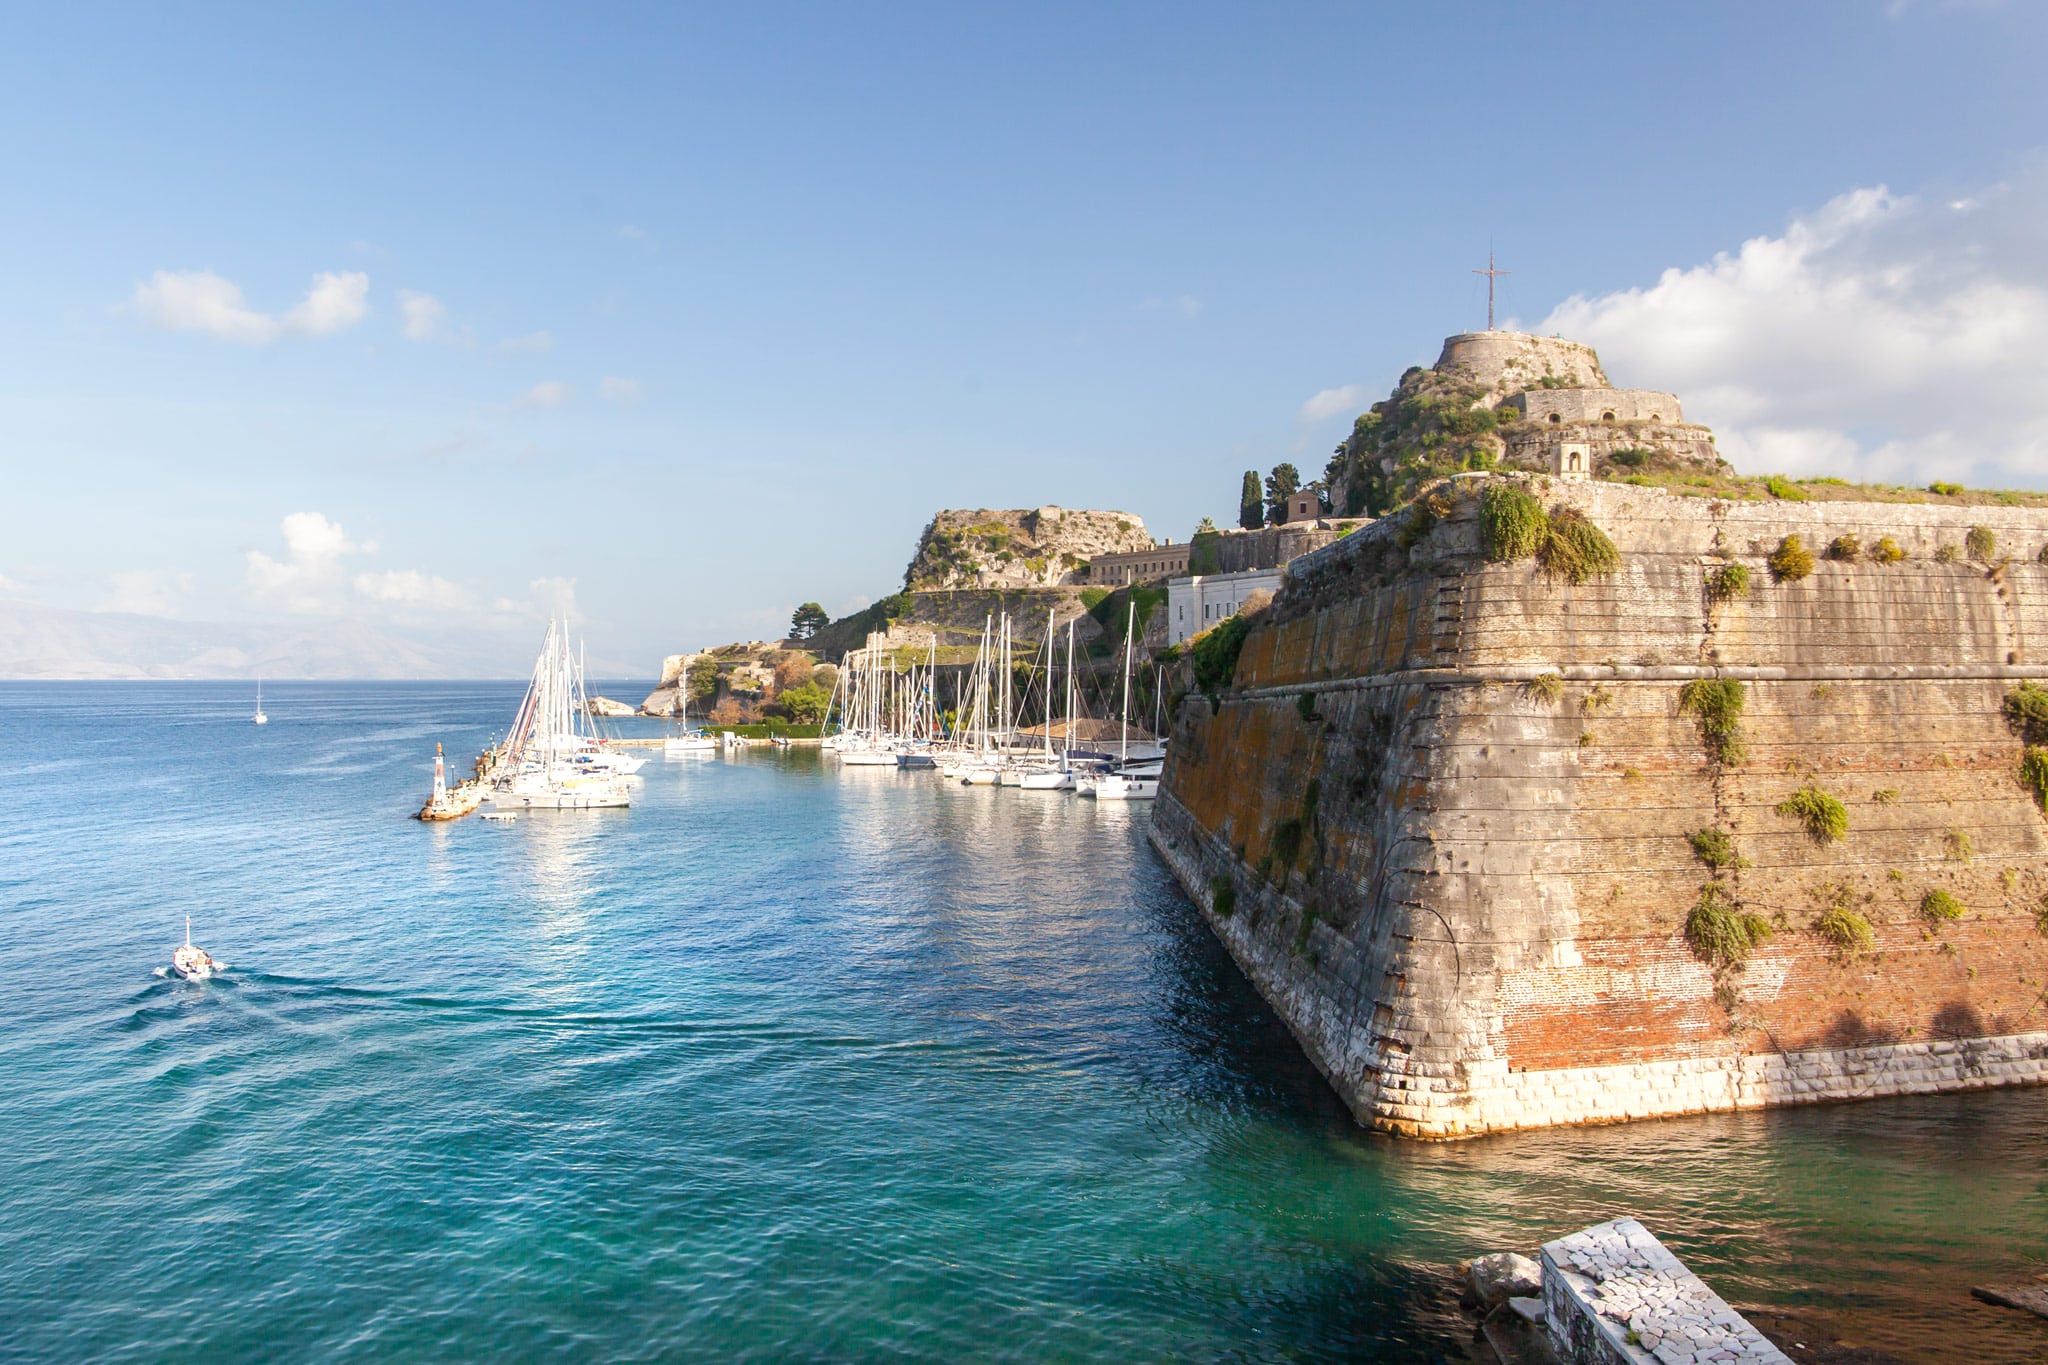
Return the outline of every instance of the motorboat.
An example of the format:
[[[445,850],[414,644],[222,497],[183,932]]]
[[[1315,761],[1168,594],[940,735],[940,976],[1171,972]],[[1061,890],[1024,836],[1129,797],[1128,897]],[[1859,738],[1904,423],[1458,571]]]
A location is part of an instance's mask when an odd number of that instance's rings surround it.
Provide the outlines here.
[[[496,822],[515,822],[519,817],[510,811],[483,811],[481,818],[487,821]]]

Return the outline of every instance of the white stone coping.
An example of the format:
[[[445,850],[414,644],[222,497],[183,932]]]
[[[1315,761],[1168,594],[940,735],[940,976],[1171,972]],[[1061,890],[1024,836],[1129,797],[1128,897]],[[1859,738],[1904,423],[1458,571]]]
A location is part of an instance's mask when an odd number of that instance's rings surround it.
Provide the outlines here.
[[[1622,1217],[1544,1244],[1541,1254],[1546,1322],[1554,1345],[1565,1360],[1620,1365],[1791,1365],[1790,1359],[1688,1269],[1634,1218]]]

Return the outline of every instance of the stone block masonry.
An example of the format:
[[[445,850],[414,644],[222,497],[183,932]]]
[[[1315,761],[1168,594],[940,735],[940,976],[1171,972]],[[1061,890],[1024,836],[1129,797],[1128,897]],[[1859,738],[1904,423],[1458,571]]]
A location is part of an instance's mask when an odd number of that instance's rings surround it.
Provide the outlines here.
[[[2005,696],[2023,680],[2048,678],[2048,513],[2030,508],[1851,503],[1728,503],[1615,484],[1518,480],[1551,507],[1569,503],[1606,531],[1622,553],[1618,571],[1574,585],[1523,562],[1488,562],[1476,522],[1482,477],[1447,483],[1424,534],[1401,513],[1294,563],[1283,591],[1247,637],[1233,687],[1183,705],[1150,836],[1221,938],[1363,1124],[1402,1135],[1436,1137],[1804,1102],[2048,1082],[2048,821],[2017,775],[2023,747],[2002,713]],[[1684,929],[1707,889],[1771,930],[1740,962],[1703,960]],[[1716,762],[1680,692],[1698,678],[1741,683],[1740,762]],[[1818,560],[1809,577],[1774,582],[1764,558],[1794,533],[1818,556],[1837,536],[1897,543],[1900,562]],[[1847,831],[1823,842],[1780,807],[1808,788],[1840,801]],[[1691,837],[1706,829],[1726,837],[1721,866],[1707,866]],[[1739,593],[1711,591],[1708,578],[1730,563],[1749,570]],[[1839,911],[1868,927],[1867,943],[1827,935]],[[1964,909],[1955,919],[1922,912],[1937,889]]]
[[[1562,1359],[1576,1365],[1790,1365],[1790,1359],[1692,1273],[1635,1219],[1621,1218],[1545,1244],[1541,1256],[1545,1320],[1553,1345]]]

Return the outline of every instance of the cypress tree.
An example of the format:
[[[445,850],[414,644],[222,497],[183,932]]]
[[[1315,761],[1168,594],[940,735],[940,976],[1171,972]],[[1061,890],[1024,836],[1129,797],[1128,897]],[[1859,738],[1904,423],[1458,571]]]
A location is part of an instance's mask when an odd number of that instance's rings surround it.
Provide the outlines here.
[[[1261,481],[1256,470],[1247,470],[1244,474],[1241,488],[1239,526],[1244,529],[1259,529],[1264,523],[1264,502]]]

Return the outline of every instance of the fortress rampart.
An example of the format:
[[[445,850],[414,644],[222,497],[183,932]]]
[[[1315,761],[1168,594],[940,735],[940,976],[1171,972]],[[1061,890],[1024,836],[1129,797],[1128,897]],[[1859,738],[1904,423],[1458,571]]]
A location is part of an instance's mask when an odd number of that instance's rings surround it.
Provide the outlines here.
[[[1483,555],[1476,509],[1484,478],[1450,480],[1440,521],[1418,538],[1400,513],[1296,562],[1286,587],[1246,640],[1232,689],[1184,704],[1151,836],[1230,951],[1363,1123],[1398,1134],[1448,1138],[1524,1127],[2048,1080],[2048,821],[2018,775],[2022,746],[2002,712],[2013,687],[2048,674],[2048,513],[2032,508],[1711,501],[1620,485],[1524,480],[1547,504],[1578,507],[1616,542],[1620,569],[1577,585]],[[1702,959],[1685,930],[1707,886],[1772,928],[1738,968]],[[1740,763],[1715,762],[1680,692],[1699,678],[1741,682]],[[1836,536],[1895,540],[1902,563],[1820,561],[1804,580],[1775,583],[1762,561],[1790,533],[1818,554]],[[1807,789],[1840,801],[1847,830],[1823,843],[1780,807]],[[1830,909],[1867,921],[1870,944],[1845,948],[1819,928]],[[1707,577],[1729,563],[1749,569],[1750,585],[1723,601]],[[1691,836],[1714,829],[1730,841],[1720,870],[1705,865]],[[1961,554],[1973,526],[1990,533],[1996,549],[1980,563]],[[1954,919],[1922,912],[1937,890],[1963,909]]]
[[[1594,388],[1590,389],[1534,389],[1509,397],[1502,406],[1514,407],[1531,423],[1584,423],[1643,422],[1683,424],[1679,401],[1675,395],[1645,390]]]

